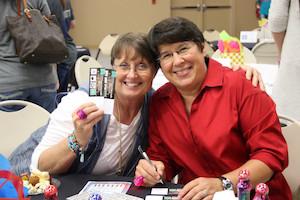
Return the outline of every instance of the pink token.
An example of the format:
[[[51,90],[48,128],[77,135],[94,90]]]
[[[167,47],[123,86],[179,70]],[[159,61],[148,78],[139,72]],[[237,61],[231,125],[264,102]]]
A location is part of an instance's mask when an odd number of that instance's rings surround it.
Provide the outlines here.
[[[134,179],[133,181],[135,186],[142,186],[144,183],[144,177],[143,176],[139,176],[135,178]]]

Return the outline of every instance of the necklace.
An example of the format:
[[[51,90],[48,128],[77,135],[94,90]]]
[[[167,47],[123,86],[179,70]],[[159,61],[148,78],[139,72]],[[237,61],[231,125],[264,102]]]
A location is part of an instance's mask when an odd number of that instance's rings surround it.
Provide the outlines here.
[[[116,120],[118,125],[119,139],[119,152],[118,150],[119,156],[119,161],[118,166],[117,175],[121,175],[123,170],[122,167],[123,169],[123,165],[122,148],[122,135],[121,118],[120,107],[118,102],[118,98],[116,98],[116,102],[117,108],[118,119]]]

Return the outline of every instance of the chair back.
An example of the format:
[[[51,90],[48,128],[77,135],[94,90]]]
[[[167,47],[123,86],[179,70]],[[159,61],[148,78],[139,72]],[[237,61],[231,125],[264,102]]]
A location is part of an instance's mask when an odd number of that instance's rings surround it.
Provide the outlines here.
[[[295,199],[299,199],[300,189],[300,161],[299,157],[300,147],[299,142],[300,144],[300,123],[294,119],[291,118],[283,115],[279,115],[279,120],[287,125],[283,127],[282,128],[283,135],[287,143],[288,147],[289,164],[287,168],[283,171],[283,175],[284,175],[292,191],[294,198],[297,194],[299,196]]]
[[[244,58],[244,63],[247,63],[245,64],[250,63],[256,63],[256,59],[254,55],[248,48],[244,47],[243,46]],[[223,64],[221,60],[221,53],[219,49],[213,53],[212,58],[216,60],[221,62]]]
[[[213,55],[214,51],[214,50],[211,45],[212,44],[210,44],[207,42],[205,42],[204,45],[204,49],[203,49],[206,56],[211,57]]]
[[[253,47],[252,51],[255,56],[257,60],[257,63],[270,64],[277,64],[278,62],[278,52],[277,47],[274,41],[263,41],[258,43]]]
[[[106,35],[100,43],[98,47],[98,50],[96,56],[96,60],[98,60],[100,53],[105,56],[110,57],[111,53],[111,50],[114,44],[119,37],[119,34],[110,34]]]
[[[0,102],[0,110],[1,132],[1,139],[2,141],[0,147],[0,153],[8,157],[11,153],[17,146],[23,142],[30,136],[32,132],[44,125],[48,122],[50,115],[48,111],[38,105],[27,101],[19,100],[8,100]],[[6,111],[2,108],[5,106],[21,106],[21,109],[16,111]]]
[[[203,33],[203,35],[206,41],[210,42],[217,41],[220,39],[220,35],[219,37],[220,33],[216,30],[205,30]]]
[[[84,55],[77,59],[76,63],[75,64],[75,77],[79,87],[88,85],[89,81],[89,72],[90,68],[101,68],[101,64],[94,58],[90,56]]]

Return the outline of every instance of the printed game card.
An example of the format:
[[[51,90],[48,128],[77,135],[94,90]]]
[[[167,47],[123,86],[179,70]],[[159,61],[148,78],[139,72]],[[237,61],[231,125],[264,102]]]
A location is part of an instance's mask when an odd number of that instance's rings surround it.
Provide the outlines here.
[[[89,96],[92,97],[93,102],[99,107],[103,108],[104,109],[104,113],[108,114],[112,114],[114,101],[115,89],[115,84],[116,74],[115,70],[111,69],[101,68],[90,68],[89,79]]]
[[[130,187],[131,183],[132,182],[125,182],[121,181],[121,182],[116,181],[111,182],[107,181],[108,182],[98,181],[88,181],[88,182],[80,192],[79,194],[84,193],[82,192],[95,193],[107,192],[122,193],[126,193]]]

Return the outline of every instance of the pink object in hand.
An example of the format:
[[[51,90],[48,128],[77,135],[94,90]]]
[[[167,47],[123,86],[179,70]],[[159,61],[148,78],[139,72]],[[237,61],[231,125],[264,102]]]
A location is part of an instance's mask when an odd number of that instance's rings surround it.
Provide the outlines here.
[[[143,176],[139,176],[135,178],[134,179],[133,181],[135,186],[142,186],[144,183],[144,177]]]
[[[81,109],[77,111],[77,114],[80,120],[81,119],[82,120],[87,118],[87,116],[85,112],[84,113],[83,109]]]

